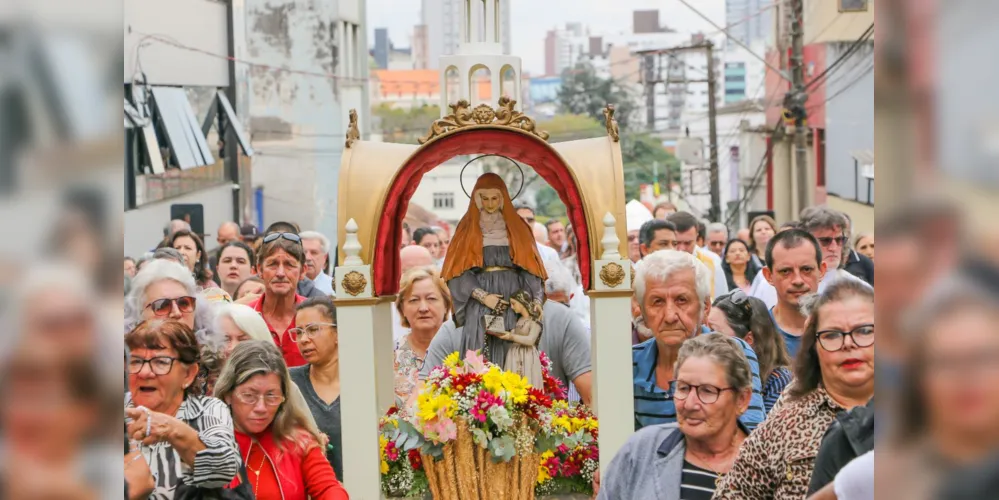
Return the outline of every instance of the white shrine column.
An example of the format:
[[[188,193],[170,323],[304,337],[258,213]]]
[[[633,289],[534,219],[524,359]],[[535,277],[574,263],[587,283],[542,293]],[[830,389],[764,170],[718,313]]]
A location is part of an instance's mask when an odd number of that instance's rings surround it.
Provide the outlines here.
[[[371,266],[365,264],[358,256],[361,248],[357,236],[358,226],[351,218],[346,224],[346,236],[343,248],[346,256],[343,264],[335,269],[335,284],[340,365],[342,446],[345,487],[352,499],[377,500],[381,498],[378,423],[394,400],[392,318],[391,307],[394,297],[377,297],[373,295]]]
[[[606,469],[617,452],[634,432],[634,408],[632,376],[632,348],[628,331],[631,324],[631,300],[633,293],[631,285],[631,262],[619,253],[620,241],[615,232],[616,219],[608,212],[603,219],[604,233],[602,238],[600,259],[595,261],[592,270],[593,289],[589,293],[591,301],[591,353],[593,372],[593,409],[599,419],[600,429],[598,442],[601,474],[605,474]]]

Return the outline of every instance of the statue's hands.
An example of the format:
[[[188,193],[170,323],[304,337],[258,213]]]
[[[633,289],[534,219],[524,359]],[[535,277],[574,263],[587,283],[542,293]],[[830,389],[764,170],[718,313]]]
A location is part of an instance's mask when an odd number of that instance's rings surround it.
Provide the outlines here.
[[[498,295],[494,294],[489,294],[483,297],[481,301],[484,305],[492,310],[497,310],[500,305],[505,303],[502,297]]]
[[[511,341],[513,338],[512,334],[508,332],[498,332],[487,330],[486,333],[490,335],[495,336],[503,340]]]

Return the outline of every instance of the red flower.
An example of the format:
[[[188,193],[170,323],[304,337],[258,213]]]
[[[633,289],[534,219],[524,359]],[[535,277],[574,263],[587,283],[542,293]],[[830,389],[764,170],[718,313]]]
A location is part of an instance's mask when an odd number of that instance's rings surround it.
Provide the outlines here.
[[[423,470],[422,457],[417,449],[413,449],[408,452],[408,458],[411,465],[415,470]]]
[[[454,375],[451,379],[451,386],[455,391],[460,392],[470,386],[481,382],[481,376],[473,373],[469,373],[467,374],[460,374]]]
[[[386,416],[391,416],[397,414],[399,411],[398,407],[394,405],[392,405],[388,410],[386,414]]]

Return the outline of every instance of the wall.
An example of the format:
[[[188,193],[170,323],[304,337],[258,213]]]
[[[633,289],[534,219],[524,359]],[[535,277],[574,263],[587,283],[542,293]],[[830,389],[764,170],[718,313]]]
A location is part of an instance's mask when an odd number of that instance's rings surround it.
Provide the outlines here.
[[[868,0],[868,9],[863,12],[840,12],[839,7],[841,0],[811,0],[806,4],[804,20],[804,38],[807,44],[843,41],[853,41],[859,38],[874,22],[874,10],[875,0]]]
[[[873,206],[830,195],[826,201],[826,205],[833,209],[846,213],[851,219],[853,226],[852,231],[854,235],[864,233],[873,234],[875,225],[875,211]]]
[[[163,238],[162,228],[170,219],[170,207],[174,204],[202,204],[204,208],[204,227],[206,232],[214,235],[217,228],[223,221],[232,220],[232,184],[227,184],[156,203],[145,205],[137,209],[124,212],[125,255],[137,257],[154,248]],[[216,247],[213,237],[209,235],[208,248]]]
[[[318,230],[335,242],[336,226],[337,184],[349,109],[357,108],[362,135],[367,137],[369,112],[366,79],[368,75],[366,30],[363,23],[364,8],[343,5],[350,1],[360,5],[362,0],[325,0],[308,3],[288,1],[247,0],[246,16],[248,52],[254,61],[277,67],[289,67],[311,73],[334,74],[342,77],[335,79],[256,66],[250,70],[250,128],[258,154],[254,162],[254,184],[264,187],[264,223],[268,224],[278,220],[293,220],[305,228]],[[359,24],[357,43],[348,42],[343,29],[343,21]],[[354,19],[341,19],[340,14],[362,16]],[[350,59],[364,61],[349,68]]]
[[[851,152],[859,150],[874,150],[874,99],[873,44],[869,44],[866,48],[862,48],[842,64],[839,69],[828,80],[826,94],[831,98],[826,104],[825,120],[826,138],[826,189],[829,194],[834,194],[863,202],[874,201],[867,199],[866,180],[856,180],[855,165]],[[828,60],[836,60],[846,48],[846,44],[828,44]]]
[[[229,85],[227,60],[178,48],[145,37],[149,35],[157,35],[210,53],[223,55],[228,53],[226,5],[220,2],[207,0],[172,0],[168,1],[124,0],[124,82],[131,82],[136,73],[138,60],[150,84],[224,87]],[[144,45],[137,50],[138,45],[144,41]]]

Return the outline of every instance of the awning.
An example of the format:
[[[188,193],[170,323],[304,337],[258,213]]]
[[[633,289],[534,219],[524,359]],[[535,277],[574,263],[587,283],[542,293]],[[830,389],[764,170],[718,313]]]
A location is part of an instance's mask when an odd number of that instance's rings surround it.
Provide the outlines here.
[[[170,147],[172,155],[177,161],[178,166],[183,169],[214,164],[215,160],[209,148],[204,134],[197,123],[189,101],[183,88],[175,87],[157,87],[152,87],[153,100]]]
[[[221,109],[224,115],[222,122],[224,127],[231,127],[241,148],[246,156],[253,156],[254,152],[247,135],[243,127],[236,117],[235,111],[227,97],[223,91],[218,90],[216,96],[209,108],[208,112],[202,122],[201,129],[203,134],[207,136],[212,126],[216,121],[218,115],[218,111]],[[224,130],[219,130],[219,136],[223,138],[225,135]]]

